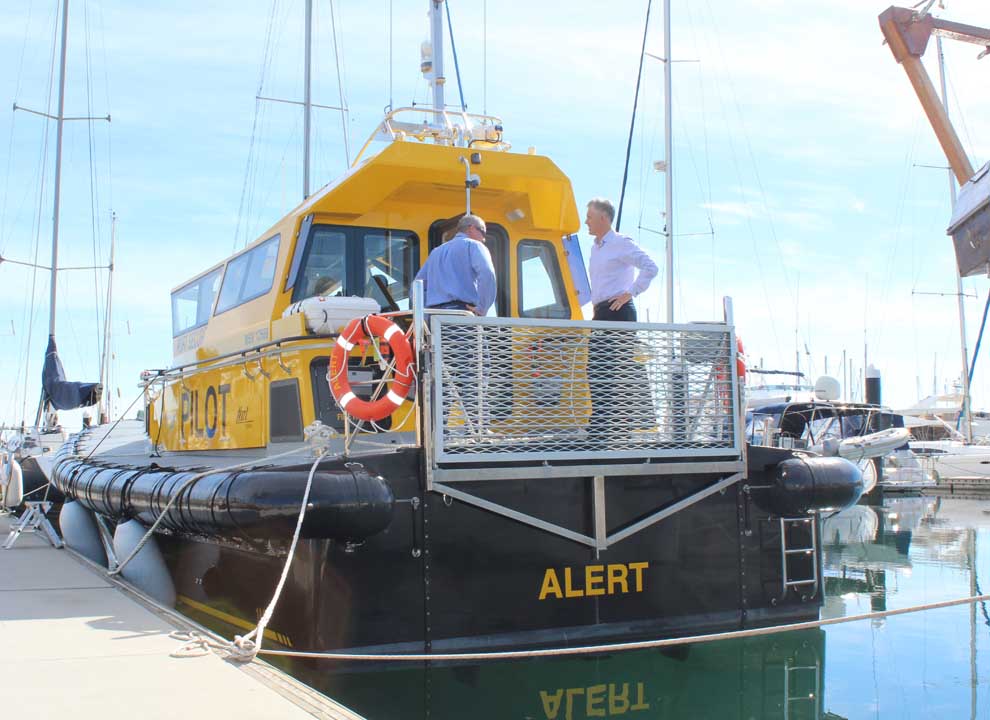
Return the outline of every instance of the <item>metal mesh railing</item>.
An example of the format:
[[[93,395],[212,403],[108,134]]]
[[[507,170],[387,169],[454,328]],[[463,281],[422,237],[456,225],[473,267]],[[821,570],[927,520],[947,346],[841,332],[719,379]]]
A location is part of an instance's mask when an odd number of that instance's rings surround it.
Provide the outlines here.
[[[722,324],[664,325],[434,316],[432,325],[434,455],[438,462],[500,461],[604,458],[683,458],[739,455],[732,328]]]

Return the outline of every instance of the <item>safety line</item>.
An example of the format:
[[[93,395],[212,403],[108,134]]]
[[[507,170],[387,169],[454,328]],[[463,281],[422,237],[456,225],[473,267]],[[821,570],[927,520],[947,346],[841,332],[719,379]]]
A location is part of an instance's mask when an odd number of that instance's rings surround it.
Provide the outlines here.
[[[648,649],[770,635],[793,631],[812,629],[826,626],[888,617],[985,601],[990,600],[990,594],[973,596],[895,609],[821,620],[695,636],[575,647],[477,653],[385,654],[326,653],[261,649],[258,654],[277,656],[333,660],[368,661],[484,661],[589,654],[596,654]]]

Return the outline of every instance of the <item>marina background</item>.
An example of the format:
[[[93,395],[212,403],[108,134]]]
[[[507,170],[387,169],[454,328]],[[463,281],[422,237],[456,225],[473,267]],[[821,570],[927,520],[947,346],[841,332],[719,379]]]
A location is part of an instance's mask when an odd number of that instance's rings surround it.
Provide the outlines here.
[[[884,373],[884,403],[901,408],[934,391],[945,392],[960,373],[953,248],[944,233],[949,217],[947,172],[943,155],[903,72],[883,45],[876,17],[889,3],[843,0],[819,6],[780,2],[673,3],[675,321],[720,319],[722,295],[730,296],[751,363],[783,370],[800,366],[812,380],[827,370],[841,379],[842,352],[860,372],[864,356]],[[112,115],[113,123],[67,123],[60,265],[106,264],[111,209],[119,216],[114,299],[112,396],[118,412],[136,397],[139,371],[171,363],[169,291],[252,240],[301,199],[301,110],[255,97],[301,100],[302,1],[253,4],[89,2],[72,3],[66,115]],[[450,8],[467,109],[502,116],[513,149],[548,155],[571,177],[579,207],[595,194],[618,198],[647,2],[599,3],[453,2]],[[349,109],[316,111],[313,170],[315,188],[338,176],[382,117],[384,107],[428,102],[427,88],[418,68],[426,24],[419,4],[338,2],[316,2],[314,102]],[[0,203],[0,256],[13,260],[49,262],[52,172],[42,175],[52,164],[53,140],[42,156],[45,120],[9,107],[48,108],[57,1],[12,0],[0,9],[0,97],[9,103],[0,117],[0,147],[6,147]],[[0,268],[0,362],[0,420],[34,421],[47,319],[48,274],[5,263]],[[663,184],[652,163],[662,159],[662,64],[646,58],[621,229],[663,259]],[[62,274],[57,339],[70,378],[96,379],[100,353],[96,305],[104,302],[105,278],[74,270]],[[945,42],[951,115],[977,168],[990,157],[990,102],[985,89],[990,57],[978,62],[976,46]],[[965,281],[968,342],[972,353],[989,282],[978,277]],[[956,21],[990,27],[985,3],[959,0],[938,13]],[[973,408],[990,406],[990,362],[976,362]],[[652,321],[664,317],[662,275],[637,304]],[[646,52],[664,56],[659,2],[650,23]],[[457,81],[448,45],[447,102],[458,104]],[[934,45],[924,59],[936,77]],[[333,30],[342,62],[335,63]]]

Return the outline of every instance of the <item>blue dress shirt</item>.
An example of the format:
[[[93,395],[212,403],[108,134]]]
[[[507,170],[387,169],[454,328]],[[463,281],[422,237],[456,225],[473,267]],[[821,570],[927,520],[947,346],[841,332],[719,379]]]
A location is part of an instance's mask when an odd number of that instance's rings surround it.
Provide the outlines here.
[[[596,305],[626,292],[635,297],[645,291],[658,273],[658,266],[643,249],[629,237],[618,234],[612,229],[602,237],[600,244],[597,240],[592,244],[589,261],[589,270],[592,303]]]
[[[458,234],[431,252],[426,262],[416,275],[416,279],[424,280],[425,304],[430,307],[458,301],[474,306],[480,315],[486,315],[494,303],[496,294],[496,277],[490,253],[484,244],[461,233]]]

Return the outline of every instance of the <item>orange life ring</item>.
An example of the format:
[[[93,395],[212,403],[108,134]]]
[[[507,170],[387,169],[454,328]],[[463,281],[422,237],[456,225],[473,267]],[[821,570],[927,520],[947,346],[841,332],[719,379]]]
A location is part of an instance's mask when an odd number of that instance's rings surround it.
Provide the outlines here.
[[[737,334],[736,351],[737,349],[736,360],[736,365],[738,381],[741,384],[745,383],[747,364],[747,360],[741,339]]]
[[[402,404],[413,384],[413,355],[410,343],[398,326],[385,317],[378,315],[371,315],[352,320],[339,335],[330,356],[328,378],[330,390],[339,407],[346,413],[360,420],[373,421],[381,420],[390,415]],[[362,400],[353,393],[347,375],[347,362],[351,350],[357,345],[368,340],[368,333],[388,343],[395,361],[394,375],[387,393],[375,401]]]

